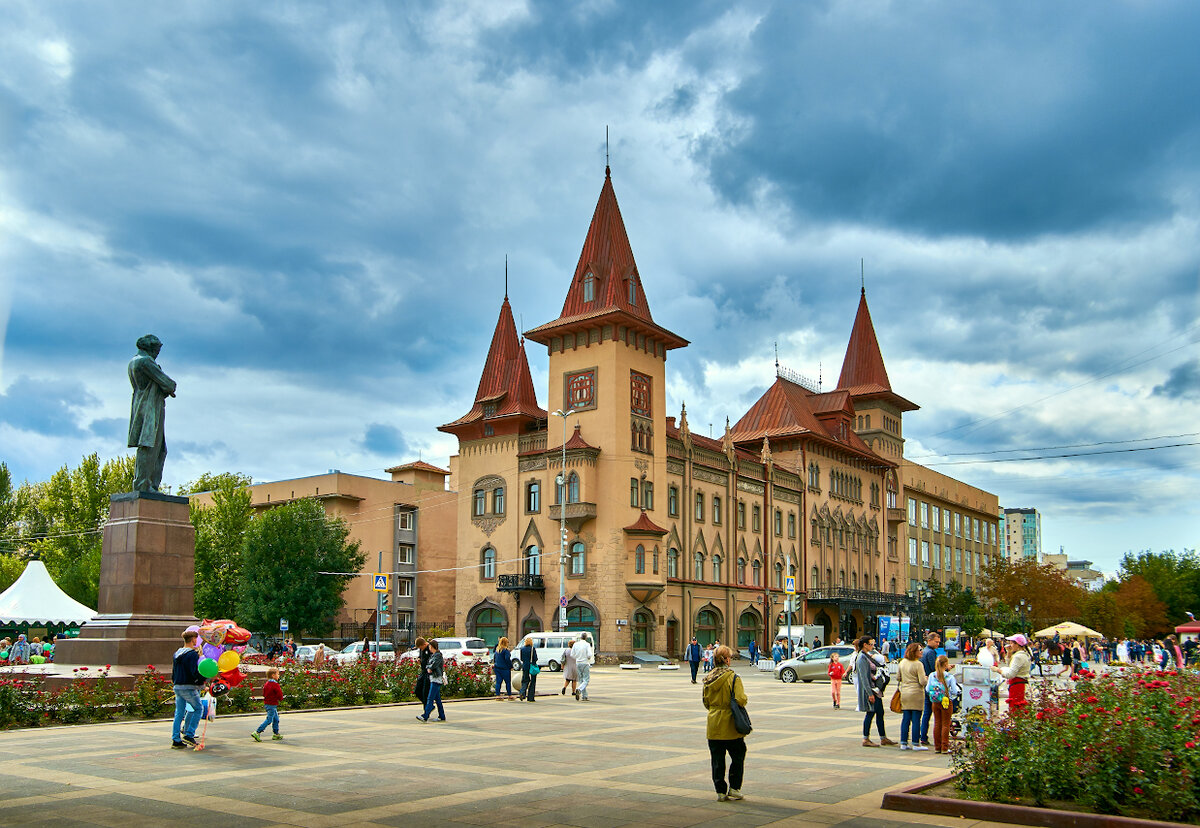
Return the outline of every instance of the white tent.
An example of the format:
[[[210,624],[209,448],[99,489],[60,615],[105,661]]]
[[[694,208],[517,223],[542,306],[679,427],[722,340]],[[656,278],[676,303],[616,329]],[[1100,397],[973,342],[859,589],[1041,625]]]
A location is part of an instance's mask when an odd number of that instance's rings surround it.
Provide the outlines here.
[[[0,597],[0,623],[11,624],[82,624],[92,619],[96,612],[71,598],[56,585],[42,561],[34,560],[29,562],[21,576]]]

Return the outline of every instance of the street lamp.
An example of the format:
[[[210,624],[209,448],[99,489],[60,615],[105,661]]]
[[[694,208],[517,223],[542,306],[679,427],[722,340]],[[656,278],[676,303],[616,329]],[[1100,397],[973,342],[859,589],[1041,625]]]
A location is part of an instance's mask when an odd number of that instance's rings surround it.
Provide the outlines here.
[[[1021,633],[1027,633],[1028,629],[1028,624],[1026,618],[1027,613],[1031,611],[1032,607],[1031,603],[1025,599],[1021,599],[1019,602],[1018,608],[1022,621]]]
[[[566,566],[567,556],[566,549],[567,533],[565,519],[566,506],[568,501],[566,471],[567,418],[577,412],[573,408],[569,411],[555,410],[552,415],[562,417],[563,426],[562,459],[560,472],[557,478],[559,506],[560,510],[560,594],[559,609],[559,632],[565,630],[567,624],[565,592]]]

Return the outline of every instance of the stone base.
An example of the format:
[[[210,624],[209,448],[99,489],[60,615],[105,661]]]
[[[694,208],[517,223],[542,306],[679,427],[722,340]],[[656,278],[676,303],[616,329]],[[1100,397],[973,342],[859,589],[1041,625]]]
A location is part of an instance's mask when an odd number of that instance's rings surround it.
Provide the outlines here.
[[[190,625],[197,624],[198,620],[188,616],[158,616],[100,615],[83,626],[79,637],[55,643],[55,661],[79,665],[120,665],[143,668],[147,665],[153,665],[160,671],[170,673],[174,652],[182,646],[181,633]]]

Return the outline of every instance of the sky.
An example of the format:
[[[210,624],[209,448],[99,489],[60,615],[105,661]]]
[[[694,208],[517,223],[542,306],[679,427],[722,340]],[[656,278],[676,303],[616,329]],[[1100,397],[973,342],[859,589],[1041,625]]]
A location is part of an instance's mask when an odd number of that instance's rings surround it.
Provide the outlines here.
[[[385,467],[419,458],[445,466],[457,442],[435,429],[469,410],[506,286],[522,331],[558,317],[603,180],[607,130],[613,181],[655,321],[692,342],[668,357],[667,412],[686,406],[693,430],[718,435],[773,383],[776,362],[834,387],[863,285],[893,388],[922,408],[905,416],[906,456],[998,495],[1001,505],[1041,510],[1045,547],[1114,570],[1125,551],[1195,548],[1200,530],[1200,232],[1200,4],[1189,2],[663,2],[59,3],[28,1],[0,5],[0,458],[18,479],[40,480],[96,450],[104,458],[124,455],[130,396],[125,370],[138,336],[153,331],[165,342],[159,362],[180,388],[168,405],[166,485],[178,486],[203,472],[238,471],[266,481],[339,470],[383,477]],[[541,405],[549,383],[544,349],[527,348]]]

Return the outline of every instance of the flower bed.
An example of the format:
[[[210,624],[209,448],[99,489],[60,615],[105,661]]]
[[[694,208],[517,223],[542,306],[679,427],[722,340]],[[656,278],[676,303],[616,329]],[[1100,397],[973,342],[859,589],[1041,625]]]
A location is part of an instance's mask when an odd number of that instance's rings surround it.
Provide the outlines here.
[[[1101,677],[1084,672],[1074,690],[1045,688],[1021,714],[984,725],[983,730],[952,749],[957,786],[966,795],[986,801],[1043,806],[1053,803],[1069,803],[1097,813],[1200,823],[1200,673],[1120,669]]]
[[[67,686],[53,691],[44,689],[40,682],[20,679],[0,679],[0,728],[109,721],[121,718],[154,718],[172,711],[175,697],[169,677],[150,666],[135,679],[132,689],[121,689],[108,676],[108,667],[96,671],[78,667],[75,679]],[[416,662],[377,662],[365,659],[346,665],[331,665],[320,670],[290,662],[279,667],[284,709],[294,709],[412,701],[419,668]],[[448,663],[444,698],[466,698],[492,695],[490,670]],[[261,695],[262,679],[250,676],[221,700],[219,709],[228,712],[247,712],[255,709],[255,695]]]

